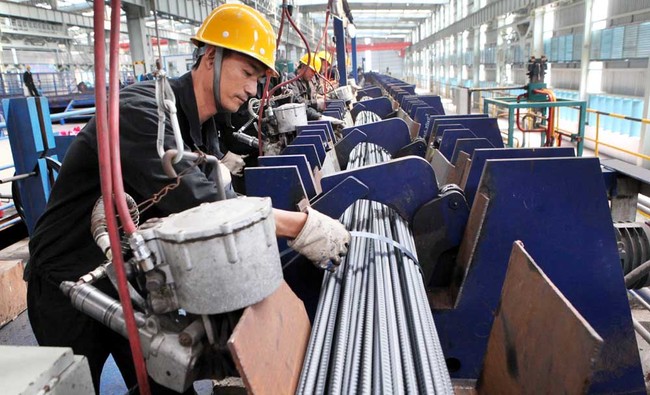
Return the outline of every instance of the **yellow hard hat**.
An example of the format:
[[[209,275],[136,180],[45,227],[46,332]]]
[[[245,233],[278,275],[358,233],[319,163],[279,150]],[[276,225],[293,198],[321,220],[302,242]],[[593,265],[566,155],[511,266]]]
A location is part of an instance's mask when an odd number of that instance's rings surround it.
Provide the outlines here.
[[[316,55],[316,57],[322,60],[324,60],[331,64],[332,62],[332,56],[329,52],[325,51],[319,51]]]
[[[275,69],[275,57],[276,49],[275,34],[271,25],[261,13],[248,6],[240,4],[224,4],[215,8],[203,22],[195,36],[190,39],[197,47],[199,42],[228,49],[253,57],[265,65],[277,76]]]
[[[321,67],[321,62],[320,58],[312,54],[310,63],[308,64],[307,62],[309,57],[308,55],[310,54],[304,54],[300,59],[300,63],[306,65],[307,65],[314,71],[318,73]]]

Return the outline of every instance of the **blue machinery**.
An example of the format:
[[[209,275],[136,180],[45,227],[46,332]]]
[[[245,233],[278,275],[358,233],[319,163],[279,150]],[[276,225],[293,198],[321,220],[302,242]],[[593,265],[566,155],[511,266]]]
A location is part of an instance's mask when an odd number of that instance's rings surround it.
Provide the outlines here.
[[[58,120],[62,121],[67,117],[94,114],[94,108],[90,108],[53,115],[49,112],[48,100],[44,97],[29,97],[3,100],[3,106],[11,149],[14,160],[15,176],[1,181],[6,182],[14,180],[12,193],[19,213],[27,226],[28,231],[31,235],[38,218],[44,209],[59,168],[60,162],[74,136],[65,136],[55,135],[52,130],[52,122]]]
[[[383,75],[365,76],[377,85],[360,90],[350,113],[355,117],[368,110],[383,119],[378,122],[346,128],[338,135],[327,122],[312,122],[298,129],[298,135],[279,156],[260,157],[260,167],[245,169],[247,192],[254,196],[271,196],[274,207],[295,210],[308,204],[333,217],[340,217],[353,202],[363,198],[387,205],[407,221],[413,236],[427,296],[451,378],[476,379],[480,377],[495,316],[500,307],[501,292],[513,243],[518,239],[557,288],[602,338],[602,346],[592,370],[590,393],[646,393],[608,200],[617,196],[617,176],[602,171],[598,158],[576,158],[572,147],[505,149],[495,119],[482,115],[445,115],[439,97],[414,95],[414,86]],[[17,173],[37,175],[19,181],[29,229],[43,208],[52,182],[46,159],[55,151],[45,99],[27,98],[3,102]],[[286,249],[286,242],[280,241],[286,280],[304,303],[311,318],[315,313],[323,274],[311,265],[297,263],[303,259]],[[384,163],[353,169],[345,169],[355,146],[363,142],[381,146],[392,159]],[[330,101],[326,113],[341,118],[347,107],[344,102]],[[553,321],[527,323],[552,328]],[[509,364],[526,363],[516,359]]]
[[[446,116],[438,98],[414,95],[414,86],[385,76],[366,75],[378,85],[360,90],[357,97],[367,96],[352,107],[351,114],[357,118],[362,111],[374,112],[385,120],[344,129],[339,139],[332,140],[328,126],[311,124],[298,133],[317,137],[315,147],[307,148],[301,139],[297,148],[289,149],[290,155],[262,159],[260,168],[246,169],[247,190],[254,195],[272,196],[274,206],[294,209],[309,202],[315,208],[335,217],[341,216],[350,204],[359,199],[378,201],[390,207],[407,220],[412,231],[433,317],[452,378],[476,379],[480,377],[495,314],[499,310],[501,292],[513,243],[520,239],[528,252],[559,290],[602,338],[603,344],[593,370],[589,391],[593,393],[646,393],[607,195],[613,196],[610,176],[608,190],[598,158],[576,158],[573,147],[525,148],[505,148],[495,119],[484,115]],[[294,264],[299,258],[287,253],[284,258],[286,280],[303,300],[312,316],[316,310],[321,274],[309,265]],[[345,170],[352,148],[362,142],[374,143],[385,149],[393,159],[383,164]],[[340,172],[321,174],[322,163],[335,158]],[[319,189],[310,169],[322,176]],[[533,325],[553,327],[553,322],[528,322]],[[302,159],[294,154],[299,150],[307,151]]]

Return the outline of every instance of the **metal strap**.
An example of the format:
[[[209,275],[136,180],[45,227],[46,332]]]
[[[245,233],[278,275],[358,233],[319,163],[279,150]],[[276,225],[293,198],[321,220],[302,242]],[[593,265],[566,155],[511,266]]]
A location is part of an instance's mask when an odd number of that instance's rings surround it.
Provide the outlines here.
[[[391,239],[384,236],[368,232],[360,231],[351,231],[350,233],[352,237],[371,239],[381,241],[394,247],[400,250],[420,268],[420,266],[417,257],[405,246]]]
[[[407,257],[413,261],[422,274],[422,270],[418,260],[412,252],[405,246],[395,241],[384,236],[368,232],[358,231],[350,231],[351,237],[371,239],[381,241],[394,247],[398,249],[404,253]],[[298,256],[301,256],[296,251],[291,248],[288,248],[280,252],[280,258],[281,258],[292,252],[296,252],[298,255],[283,265],[283,270],[292,263],[293,263]]]

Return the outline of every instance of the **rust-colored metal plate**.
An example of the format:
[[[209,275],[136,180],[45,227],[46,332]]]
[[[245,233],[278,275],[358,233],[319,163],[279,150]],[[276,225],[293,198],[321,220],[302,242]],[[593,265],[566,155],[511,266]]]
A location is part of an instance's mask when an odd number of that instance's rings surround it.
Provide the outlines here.
[[[577,394],[586,393],[602,346],[603,340],[562,294],[525,251],[521,242],[517,241],[513,246],[500,303],[490,335],[484,365],[478,384],[478,394],[529,394],[534,393],[557,394]]]
[[[311,330],[309,320],[302,302],[283,280],[278,289],[271,295],[262,301],[245,309],[245,310],[228,342],[229,349],[248,392],[255,395],[272,394],[294,394],[298,383],[303,361]]]

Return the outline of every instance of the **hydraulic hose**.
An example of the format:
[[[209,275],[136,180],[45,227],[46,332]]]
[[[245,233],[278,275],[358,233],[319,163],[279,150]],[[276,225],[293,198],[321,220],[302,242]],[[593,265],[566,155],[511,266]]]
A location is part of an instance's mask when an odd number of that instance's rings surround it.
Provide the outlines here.
[[[547,122],[546,135],[546,140],[544,146],[552,146],[552,137],[554,125],[554,108],[549,106],[549,114]],[[556,98],[553,92],[549,90],[545,89],[540,89],[533,92],[544,94],[548,96],[550,102],[555,102]]]
[[[518,107],[516,110],[516,125],[518,129],[522,132],[526,133],[527,132],[545,132],[545,130],[547,129],[543,128],[523,129],[520,123],[520,110]],[[517,97],[517,103],[519,103],[522,97],[526,97],[529,96],[525,93],[518,96]]]
[[[111,158],[111,138],[108,128],[105,71],[105,62],[104,2],[94,2],[93,8],[94,12],[95,37],[94,44],[96,87],[95,91],[99,165],[102,195],[106,213],[107,227],[118,280],[118,293],[124,312],[129,342],[139,387],[140,394],[149,395],[150,389],[138,330],[130,297],[128,291],[120,240],[113,202],[113,182]],[[120,12],[120,0],[112,0],[111,31],[111,66],[118,65],[118,55]],[[112,123],[113,128],[117,131],[119,124],[119,91],[119,83],[116,77],[117,67],[111,67],[111,72],[116,75],[110,79],[111,83],[109,95],[111,99]],[[128,214],[127,203],[123,202],[123,219],[127,233],[133,232],[135,228]],[[118,180],[121,184],[121,170],[119,166],[119,139],[117,143],[112,145],[117,146]]]

